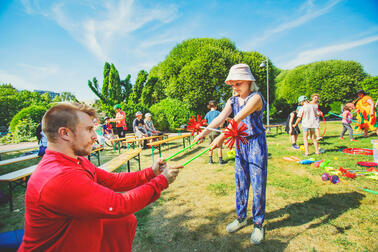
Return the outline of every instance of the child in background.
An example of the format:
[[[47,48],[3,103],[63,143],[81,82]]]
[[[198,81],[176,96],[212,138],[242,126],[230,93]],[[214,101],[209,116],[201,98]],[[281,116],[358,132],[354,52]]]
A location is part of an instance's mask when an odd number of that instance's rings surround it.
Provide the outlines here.
[[[220,113],[217,109],[217,104],[215,100],[211,100],[207,106],[210,110],[205,116],[205,118],[208,124],[210,124]],[[220,135],[220,132],[214,131],[212,131],[209,135],[209,144],[211,144],[216,137]],[[222,146],[218,148],[219,165],[220,164],[224,164],[227,162],[223,160],[222,155]],[[210,150],[209,153],[209,164],[213,164],[213,150]],[[220,129],[219,126],[218,129]]]
[[[300,149],[298,148],[300,147],[296,144],[298,136],[300,133],[299,127],[293,127],[293,125],[296,121],[298,117],[297,118],[297,114],[299,110],[302,107],[298,106],[297,109],[290,113],[290,114],[286,122],[286,125],[285,130],[290,136],[292,144],[292,148],[296,150]]]
[[[344,107],[342,117],[342,123],[343,129],[341,134],[340,137],[341,140],[344,140],[344,137],[343,137],[346,131],[348,130],[350,141],[358,141],[353,138],[353,130],[351,126],[352,120],[352,115],[350,111],[354,109],[355,108],[353,104],[351,103],[347,103]]]
[[[319,132],[320,126],[320,117],[322,114],[322,113],[319,109],[319,94],[315,93],[311,96],[311,104],[315,106],[318,111],[318,117],[317,115],[316,119],[315,136],[318,141],[322,139]]]
[[[104,119],[104,124],[102,125],[102,129],[103,135],[105,139],[106,140],[110,140],[115,138],[114,136],[113,127],[112,129],[112,124],[110,123],[110,119],[106,116]],[[112,146],[114,146],[114,142],[112,140],[111,142]]]
[[[312,139],[315,147],[315,154],[320,154],[319,151],[319,145],[317,140],[315,136],[315,129],[317,125],[316,118],[319,114],[317,109],[314,105],[309,103],[308,98],[305,96],[299,96],[298,101],[303,107],[299,110],[298,114],[298,118],[296,122],[293,126],[294,128],[298,126],[299,123],[302,119],[303,142],[304,141],[305,154],[303,155],[307,156],[309,155],[308,142],[308,135]]]

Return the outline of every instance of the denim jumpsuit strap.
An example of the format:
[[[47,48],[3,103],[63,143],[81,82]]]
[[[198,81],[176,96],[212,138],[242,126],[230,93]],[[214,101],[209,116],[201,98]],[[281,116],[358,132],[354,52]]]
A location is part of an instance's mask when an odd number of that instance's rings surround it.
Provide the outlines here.
[[[267,159],[268,155],[265,132],[262,119],[262,115],[266,105],[265,100],[259,92],[253,92],[247,97],[242,105],[239,105],[239,97],[231,97],[231,105],[235,116],[243,108],[251,97],[257,94],[260,96],[263,103],[263,108],[259,111],[254,112],[242,120],[248,127],[247,132],[249,136],[247,144],[241,144],[240,151],[235,147],[235,175],[236,197],[236,210],[239,221],[244,220],[247,216],[247,212],[249,189],[252,181],[253,197],[253,206],[252,208],[253,220],[255,224],[259,225],[263,223],[265,214],[266,192],[267,168]]]

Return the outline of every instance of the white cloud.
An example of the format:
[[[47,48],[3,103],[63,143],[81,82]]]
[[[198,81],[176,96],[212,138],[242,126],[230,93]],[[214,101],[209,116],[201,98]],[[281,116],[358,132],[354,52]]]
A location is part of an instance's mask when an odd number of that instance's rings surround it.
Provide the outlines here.
[[[271,29],[266,30],[262,35],[252,40],[245,48],[250,49],[255,47],[261,44],[269,39],[275,35],[280,33],[294,28],[304,24],[316,18],[325,14],[342,0],[333,0],[327,3],[323,8],[317,9],[314,5],[312,0],[308,0],[299,8],[299,12],[305,11],[305,14],[295,19],[285,23],[283,23],[276,27]]]
[[[283,68],[292,68],[299,65],[309,63],[318,60],[320,60],[331,57],[334,54],[341,51],[345,51],[353,48],[371,43],[378,41],[378,35],[367,37],[366,38],[350,42],[338,44],[327,46],[320,48],[311,50],[307,50],[299,53],[296,58],[284,64]]]
[[[114,43],[126,38],[146,25],[153,23],[166,24],[172,22],[178,15],[177,7],[174,5],[161,6],[157,4],[150,8],[144,7],[132,0],[94,1],[79,2],[67,0],[52,4],[45,4],[44,8],[40,8],[38,0],[21,0],[27,13],[33,13],[37,12],[52,19],[92,53],[101,61],[109,60],[112,53],[114,53]],[[126,47],[130,45],[125,44]]]
[[[7,84],[9,83],[16,88],[20,90],[24,89],[31,90],[35,89],[39,86],[33,83],[29,80],[24,79],[24,78],[17,75],[11,74],[2,70],[0,70],[0,84]]]

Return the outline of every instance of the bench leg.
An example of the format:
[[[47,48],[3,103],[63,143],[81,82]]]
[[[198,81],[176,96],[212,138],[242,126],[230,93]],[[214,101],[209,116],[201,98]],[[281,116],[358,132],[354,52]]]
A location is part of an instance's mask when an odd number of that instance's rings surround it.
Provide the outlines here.
[[[140,159],[140,154],[138,154],[138,159],[139,171],[141,170]]]
[[[154,163],[154,146],[151,146],[152,154],[152,160]]]
[[[98,166],[100,166],[100,151],[98,151],[97,156],[98,162]]]
[[[8,183],[9,187],[9,203],[10,211],[13,211],[13,200],[12,193],[13,189],[12,182],[9,181]]]
[[[128,160],[127,164],[128,168],[128,172],[130,172],[130,160]]]
[[[161,147],[160,146],[162,145],[159,145],[159,157],[161,157]]]

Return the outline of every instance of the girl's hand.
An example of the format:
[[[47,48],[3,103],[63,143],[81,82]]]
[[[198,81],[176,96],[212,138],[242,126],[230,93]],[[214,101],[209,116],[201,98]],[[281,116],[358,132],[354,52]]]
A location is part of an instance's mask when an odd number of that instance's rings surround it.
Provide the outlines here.
[[[204,138],[206,137],[201,133],[195,137],[192,143],[192,144],[198,142],[198,143],[202,143]]]
[[[225,139],[224,140],[224,135],[223,133],[221,134],[217,137],[214,140],[210,145],[211,149],[210,147],[210,150],[214,150],[213,149],[221,147]]]

